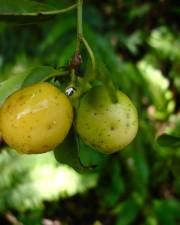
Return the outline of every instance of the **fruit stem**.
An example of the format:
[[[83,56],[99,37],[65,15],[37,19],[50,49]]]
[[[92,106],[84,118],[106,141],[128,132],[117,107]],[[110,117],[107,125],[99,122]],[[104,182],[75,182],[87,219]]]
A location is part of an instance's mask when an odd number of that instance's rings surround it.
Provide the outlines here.
[[[95,57],[93,52],[90,46],[87,41],[84,37],[83,32],[83,21],[82,23],[83,15],[83,0],[77,0],[77,37],[76,54],[74,55],[79,55],[80,53],[80,47],[81,43],[83,43],[89,55],[91,60],[92,66],[93,71],[95,71]]]
[[[77,41],[76,52],[79,53],[80,51],[80,45],[82,41],[83,33],[82,17],[82,10],[83,4],[83,0],[77,0]]]
[[[76,87],[76,84],[77,78],[75,74],[75,70],[73,69],[71,72],[70,76],[71,76],[70,86],[75,87]]]
[[[95,71],[95,66],[96,68],[95,63],[95,57],[93,52],[90,46],[85,38],[83,36],[82,40],[89,54],[91,60],[92,66],[92,70]]]

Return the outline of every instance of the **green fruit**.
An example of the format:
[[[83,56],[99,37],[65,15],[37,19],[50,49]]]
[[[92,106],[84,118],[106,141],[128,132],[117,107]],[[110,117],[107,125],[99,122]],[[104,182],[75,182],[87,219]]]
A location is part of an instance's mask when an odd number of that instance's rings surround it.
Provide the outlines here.
[[[110,154],[118,151],[122,149],[128,145],[132,141],[136,135],[138,128],[138,116],[137,111],[135,107],[131,101],[125,94],[120,91],[117,91],[117,97],[118,101],[115,103],[112,102],[108,92],[104,86],[98,86],[93,88],[83,96],[81,100],[78,108],[76,113],[75,124],[76,129],[79,135],[87,144],[96,149],[106,154]]]
[[[0,127],[3,138],[8,145],[22,153],[32,154],[33,153],[41,153],[46,152],[56,147],[60,143],[62,142],[68,133],[72,123],[73,115],[73,110],[70,102],[67,96],[58,89],[52,85],[46,82],[42,82],[22,89],[17,91],[7,98],[2,106],[0,114]]]

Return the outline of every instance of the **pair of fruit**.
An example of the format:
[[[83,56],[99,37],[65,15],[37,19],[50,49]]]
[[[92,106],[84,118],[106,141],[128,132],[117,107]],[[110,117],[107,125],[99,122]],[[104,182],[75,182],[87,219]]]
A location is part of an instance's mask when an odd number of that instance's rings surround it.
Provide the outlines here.
[[[77,132],[84,141],[95,149],[107,154],[113,153],[123,148],[131,142],[137,133],[138,123],[137,113],[136,109],[128,97],[120,91],[117,91],[117,103],[113,103],[105,87],[101,86],[93,88],[83,96],[80,100],[79,106],[75,113],[74,120],[73,117],[73,108],[69,99],[64,93],[52,85],[46,82],[42,82],[19,90],[7,98],[2,106],[0,114],[0,127],[3,138],[8,145],[20,152],[29,154],[34,153],[42,153],[51,150],[61,143],[62,143],[69,131],[73,122]]]

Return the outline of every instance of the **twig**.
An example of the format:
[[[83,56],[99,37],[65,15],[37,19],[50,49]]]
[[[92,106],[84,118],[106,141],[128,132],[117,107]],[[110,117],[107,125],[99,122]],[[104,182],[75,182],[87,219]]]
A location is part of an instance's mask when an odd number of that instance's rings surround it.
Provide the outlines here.
[[[6,212],[5,215],[5,217],[11,224],[16,225],[25,225],[19,221],[11,212]]]

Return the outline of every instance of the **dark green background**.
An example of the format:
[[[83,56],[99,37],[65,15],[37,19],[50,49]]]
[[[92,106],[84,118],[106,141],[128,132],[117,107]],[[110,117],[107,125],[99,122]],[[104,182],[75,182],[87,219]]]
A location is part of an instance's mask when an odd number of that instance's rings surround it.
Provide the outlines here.
[[[9,218],[9,214],[25,225],[32,225],[46,224],[43,218],[60,221],[64,225],[180,225],[180,154],[179,139],[174,139],[166,136],[157,142],[157,137],[165,132],[178,137],[180,133],[180,34],[179,26],[180,16],[180,7],[178,1],[162,0],[164,1],[116,0],[112,1],[108,0],[98,1],[91,1],[84,1],[84,34],[96,54],[107,66],[110,77],[116,86],[130,97],[138,109],[139,117],[139,130],[136,138],[128,147],[117,154],[111,156],[101,162],[102,157],[97,154],[94,159],[94,155],[89,160],[81,154],[83,162],[87,164],[97,160],[101,165],[100,169],[94,172],[81,175],[76,174],[71,168],[62,165],[55,161],[53,155],[49,154],[41,156],[21,156],[4,146],[0,153],[0,224],[14,224]],[[6,22],[0,22],[0,81],[4,82],[12,77],[24,76],[34,67],[43,65],[56,67],[68,65],[69,61],[73,55],[76,43],[76,10],[50,19],[52,20],[36,22],[22,18],[18,23]],[[0,84],[0,100],[10,90],[19,88],[19,82],[13,81],[5,85]],[[46,2],[50,7],[63,8],[75,2],[48,0],[38,2]],[[65,190],[57,190],[56,186],[63,178],[57,174],[64,174]],[[86,62],[87,54],[83,47],[82,51],[83,61]],[[80,75],[86,74],[86,69],[81,67]],[[1,3],[0,14],[4,10]],[[51,182],[51,188],[47,188]],[[75,182],[77,187],[73,189]],[[68,178],[72,181],[67,183]]]

